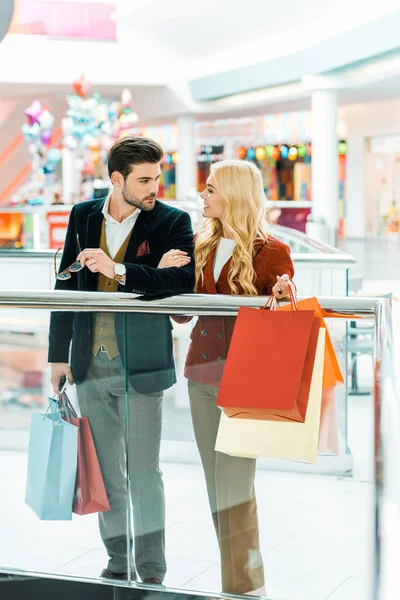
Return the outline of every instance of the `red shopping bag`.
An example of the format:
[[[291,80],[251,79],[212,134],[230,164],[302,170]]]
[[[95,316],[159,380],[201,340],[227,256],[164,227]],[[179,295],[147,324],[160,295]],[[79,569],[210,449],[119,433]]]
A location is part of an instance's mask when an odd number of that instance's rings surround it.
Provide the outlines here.
[[[73,512],[80,515],[84,515],[99,512],[104,512],[110,510],[110,507],[100,468],[90,427],[89,421],[87,417],[78,417],[67,396],[64,391],[62,395],[62,402],[65,408],[67,414],[66,418],[70,422],[78,427],[78,461]]]
[[[238,314],[216,404],[230,417],[254,419],[279,420],[283,417],[289,420],[304,422],[309,394],[321,319],[315,316],[315,310],[283,312],[270,311],[241,307]]]
[[[344,382],[343,376],[337,359],[329,333],[326,330],[325,347],[324,372],[323,375],[323,390],[327,390]],[[312,297],[297,302],[297,310],[301,311],[305,310],[306,311],[313,310],[316,316],[321,318],[321,327],[327,328],[323,317],[344,318],[347,316],[339,313],[332,312],[328,312],[322,309],[316,297]],[[291,309],[290,305],[286,305],[278,308],[277,311],[287,311]]]

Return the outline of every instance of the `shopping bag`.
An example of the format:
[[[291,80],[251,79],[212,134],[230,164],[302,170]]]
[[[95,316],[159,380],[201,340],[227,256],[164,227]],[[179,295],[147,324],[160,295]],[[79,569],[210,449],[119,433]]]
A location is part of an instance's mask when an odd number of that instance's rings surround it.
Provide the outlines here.
[[[339,443],[338,430],[337,415],[335,399],[335,388],[331,388],[322,392],[322,397],[320,423],[319,437],[318,450],[318,454],[328,454],[339,455]]]
[[[251,458],[264,457],[270,457],[312,463],[316,463],[319,433],[325,341],[326,329],[320,328],[318,338],[305,422],[253,420],[241,419],[232,419],[221,413],[216,443],[215,450],[232,456]]]
[[[323,389],[326,390],[332,387],[334,387],[344,382],[343,376],[337,359],[329,333],[326,328],[326,346],[323,379]],[[336,318],[345,318],[345,315],[341,315],[340,313],[328,312],[322,309],[316,297],[312,297],[303,300],[297,301],[297,310],[302,311],[306,311],[313,310],[316,317],[320,318],[322,327],[327,328],[323,317],[326,316]],[[291,311],[291,306],[289,305],[278,307],[277,311]]]
[[[31,419],[26,487],[26,503],[41,520],[71,520],[77,468],[78,428],[73,424],[63,420],[55,404],[51,403],[50,410],[45,414],[33,414]]]
[[[84,417],[79,418],[72,405],[65,391],[61,396],[61,403],[65,411],[65,418],[78,427],[78,460],[74,503],[73,508],[73,512],[80,515],[84,515],[99,512],[104,512],[110,510],[110,508],[93,439],[88,418]]]
[[[241,307],[238,314],[217,399],[217,404],[227,416],[237,418],[250,418],[270,419],[275,416],[303,422],[305,417],[320,323],[320,319],[316,318],[313,311],[293,311],[289,313]]]
[[[72,423],[76,423],[79,428],[78,465],[76,483],[75,504],[74,502],[73,512],[80,515],[84,515],[99,512],[104,512],[110,510],[110,506],[108,500],[91,432],[88,418],[82,418],[72,419]]]

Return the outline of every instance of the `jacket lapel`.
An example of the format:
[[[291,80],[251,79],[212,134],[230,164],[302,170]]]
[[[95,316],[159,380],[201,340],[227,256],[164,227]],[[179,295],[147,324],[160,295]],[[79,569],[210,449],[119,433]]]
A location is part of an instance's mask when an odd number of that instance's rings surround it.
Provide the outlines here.
[[[213,263],[216,251],[214,247],[210,254],[204,269],[204,283],[202,287],[204,289],[204,293],[211,294],[217,294],[217,288],[215,284],[213,272]]]
[[[152,211],[147,212],[142,210],[132,230],[123,262],[134,262],[139,248],[145,240],[154,218],[153,214],[155,209]]]
[[[224,265],[221,271],[220,275],[216,284],[217,292],[221,294],[231,294],[231,291],[228,280],[229,271],[231,266],[231,262],[232,258],[229,259]]]
[[[103,199],[94,206],[92,213],[89,214],[86,226],[86,242],[84,248],[82,245],[82,250],[86,248],[99,248],[100,243],[101,229],[104,216],[103,215],[102,210],[104,205],[105,199]],[[92,272],[87,268],[85,268],[86,289],[89,291],[97,289],[97,274]]]

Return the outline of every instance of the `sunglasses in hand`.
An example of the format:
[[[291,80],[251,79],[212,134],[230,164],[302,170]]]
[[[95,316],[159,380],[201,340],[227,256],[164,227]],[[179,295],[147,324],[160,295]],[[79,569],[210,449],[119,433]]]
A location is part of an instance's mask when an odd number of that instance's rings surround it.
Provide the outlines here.
[[[55,278],[61,281],[71,279],[72,273],[76,273],[82,270],[84,268],[79,261],[76,261],[67,268],[61,272],[57,274],[57,256],[62,249],[61,246],[57,251],[54,257],[54,266]],[[77,241],[79,253],[82,251],[80,245],[79,239],[79,235],[77,235]]]

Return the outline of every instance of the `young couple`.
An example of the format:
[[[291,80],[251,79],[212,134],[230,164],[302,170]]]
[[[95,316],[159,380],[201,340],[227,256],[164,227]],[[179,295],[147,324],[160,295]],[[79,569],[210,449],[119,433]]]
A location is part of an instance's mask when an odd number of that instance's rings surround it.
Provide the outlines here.
[[[253,164],[241,161],[224,161],[214,165],[203,193],[205,223],[194,241],[189,214],[156,201],[163,151],[153,140],[136,137],[125,137],[115,143],[110,152],[108,167],[113,190],[107,198],[73,206],[55,289],[91,291],[116,291],[149,295],[192,293],[270,295],[283,299],[289,292],[283,273],[293,278],[294,269],[287,246],[265,232],[265,199],[260,172]],[[163,391],[176,382],[170,318],[166,315],[91,313],[52,313],[49,340],[49,358],[53,388],[56,393],[64,376],[76,383],[81,414],[89,419],[111,509],[99,515],[100,532],[110,560],[100,576],[109,579],[127,579],[127,561],[131,560],[133,580],[138,575],[144,583],[162,584],[166,571],[165,548],[165,506],[162,474],[159,467]],[[192,331],[185,372],[188,379],[191,411],[195,436],[204,469],[210,505],[220,549],[223,592],[264,595],[264,575],[259,543],[257,511],[254,488],[255,460],[231,457],[214,451],[220,413],[215,403],[234,325],[234,318],[200,317]],[[133,512],[134,540],[127,538],[127,511],[125,441],[125,370],[128,377],[128,463]],[[190,319],[175,317],[182,322]]]

